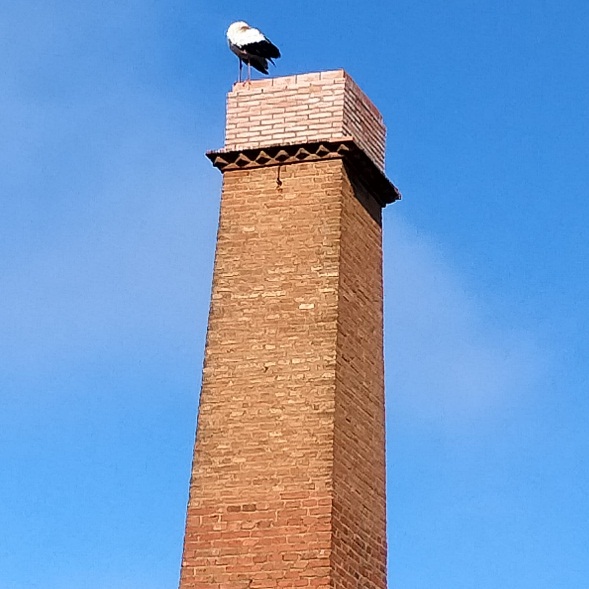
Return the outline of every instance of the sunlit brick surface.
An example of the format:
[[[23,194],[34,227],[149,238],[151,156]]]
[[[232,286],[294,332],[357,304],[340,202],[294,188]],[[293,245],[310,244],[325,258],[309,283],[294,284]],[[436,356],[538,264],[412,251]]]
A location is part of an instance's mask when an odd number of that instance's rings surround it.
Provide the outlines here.
[[[380,169],[384,170],[384,157],[386,131],[381,114],[344,70],[331,71],[257,80],[252,81],[249,86],[241,83],[235,84],[228,96],[225,148],[230,150],[281,144],[303,143],[318,140],[352,137],[358,146],[366,152]]]
[[[381,208],[340,158],[225,171],[200,404],[181,575],[181,589],[267,589],[290,588],[341,589],[385,589],[386,581],[384,415]],[[347,84],[343,72],[328,72],[325,100],[339,93],[334,80]],[[319,73],[298,78],[321,81]]]

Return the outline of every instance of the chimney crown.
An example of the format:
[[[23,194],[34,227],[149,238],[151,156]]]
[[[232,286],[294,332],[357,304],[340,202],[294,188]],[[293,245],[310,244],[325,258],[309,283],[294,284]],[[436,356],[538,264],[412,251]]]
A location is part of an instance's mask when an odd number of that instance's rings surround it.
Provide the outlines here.
[[[227,118],[224,151],[232,151],[273,146],[345,139],[352,139],[357,146],[367,154],[380,171],[384,172],[386,130],[380,112],[344,70],[336,70],[251,81],[250,85],[239,83],[235,84],[227,99]]]

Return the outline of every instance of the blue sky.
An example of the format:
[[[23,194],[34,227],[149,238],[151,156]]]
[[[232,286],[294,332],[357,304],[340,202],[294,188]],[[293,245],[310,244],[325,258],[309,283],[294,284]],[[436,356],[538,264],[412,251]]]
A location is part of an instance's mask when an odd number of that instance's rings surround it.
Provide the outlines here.
[[[284,51],[276,75],[345,67],[381,110],[388,126],[387,171],[405,197],[385,212],[386,347],[389,497],[390,588],[554,589],[586,586],[589,581],[589,398],[589,281],[586,276],[589,172],[589,4],[580,0],[468,0],[371,2],[219,3],[175,0],[1,1],[0,5],[0,587],[10,589],[158,589],[177,585],[207,314],[221,178],[202,154],[223,144],[224,98],[236,76],[236,62],[225,46],[224,31],[232,20],[244,19],[261,28]]]

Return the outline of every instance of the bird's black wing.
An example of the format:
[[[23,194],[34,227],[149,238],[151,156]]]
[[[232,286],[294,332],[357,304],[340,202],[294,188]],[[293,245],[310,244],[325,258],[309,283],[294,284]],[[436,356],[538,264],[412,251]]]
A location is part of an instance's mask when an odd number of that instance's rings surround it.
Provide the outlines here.
[[[249,64],[255,69],[267,75],[268,73],[268,59],[258,56],[252,55],[244,59],[245,62]]]
[[[265,40],[259,41],[253,43],[249,43],[242,46],[242,49],[253,55],[264,58],[269,59],[275,59],[281,57],[280,51],[273,43],[266,39]]]

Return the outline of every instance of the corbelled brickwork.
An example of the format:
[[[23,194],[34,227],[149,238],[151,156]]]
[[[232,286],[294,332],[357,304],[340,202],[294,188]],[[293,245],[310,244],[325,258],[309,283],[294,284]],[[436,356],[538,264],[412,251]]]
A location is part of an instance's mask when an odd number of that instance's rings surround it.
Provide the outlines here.
[[[294,144],[351,137],[373,160],[380,170],[384,170],[385,128],[381,114],[344,70],[323,72],[252,81],[250,86],[236,84],[228,96],[225,148],[232,150],[277,145]]]
[[[385,493],[381,206],[387,199],[374,193],[373,175],[351,163],[336,141],[322,151],[314,149],[312,159],[299,158],[302,143],[284,163],[250,154],[242,170],[237,145],[226,145],[232,165],[225,164],[218,239],[180,585],[181,589],[267,589],[309,587],[320,589],[384,589],[386,585]],[[277,102],[281,91],[291,96],[293,77],[257,82],[231,93],[229,104],[270,87]],[[300,76],[296,79],[324,80],[325,101],[337,93],[330,81],[350,79],[341,71]],[[363,112],[366,98],[350,84],[341,97],[353,112]],[[260,101],[260,112],[274,118],[277,104]],[[358,146],[374,154],[384,152],[384,134],[379,145]],[[340,133],[339,127],[329,139],[369,136]],[[322,95],[306,117],[314,122],[313,111],[321,112]],[[247,149],[259,148],[252,134]],[[241,125],[234,112],[227,123]],[[295,105],[305,100],[298,90]],[[363,166],[375,166],[368,157]]]

